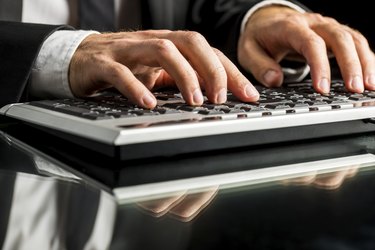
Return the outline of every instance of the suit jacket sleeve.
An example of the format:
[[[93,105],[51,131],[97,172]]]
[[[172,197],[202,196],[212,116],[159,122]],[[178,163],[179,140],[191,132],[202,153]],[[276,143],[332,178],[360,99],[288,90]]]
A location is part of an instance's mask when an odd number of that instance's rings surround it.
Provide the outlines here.
[[[37,24],[33,24],[14,22],[0,21],[0,106],[10,103],[22,101],[27,99],[27,94],[25,91],[25,87],[29,78],[32,66],[45,39],[53,32],[60,29],[72,29],[68,26],[45,25]]]
[[[237,64],[237,43],[239,38],[241,22],[250,8],[263,1],[263,0],[200,0],[194,1],[190,1],[189,10],[186,23],[188,29],[197,31],[203,34],[210,43],[213,46],[221,50],[231,59]],[[295,1],[289,1],[298,5],[304,9],[308,10],[305,6]]]

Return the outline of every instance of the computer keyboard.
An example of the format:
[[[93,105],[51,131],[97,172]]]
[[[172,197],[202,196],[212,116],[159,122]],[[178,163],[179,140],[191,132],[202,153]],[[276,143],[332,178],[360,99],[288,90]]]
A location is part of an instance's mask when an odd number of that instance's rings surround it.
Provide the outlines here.
[[[279,115],[324,111],[338,109],[349,109],[362,106],[375,105],[375,92],[366,90],[364,93],[349,93],[345,88],[342,81],[333,81],[331,87],[331,92],[328,94],[322,94],[318,93],[314,90],[310,81],[300,83],[290,84],[284,87],[271,89],[260,86],[256,86],[260,94],[260,98],[258,102],[250,103],[242,103],[229,93],[227,102],[223,104],[213,104],[206,101],[200,106],[190,106],[186,104],[179,93],[173,92],[163,92],[155,93],[158,100],[158,105],[152,110],[140,108],[132,104],[124,97],[119,94],[109,93],[87,99],[76,99],[46,100],[30,102],[30,105],[40,107],[91,120],[116,119],[124,118],[158,116],[173,114],[179,114],[181,119],[184,119],[183,113],[193,113],[201,115],[202,119],[211,117],[211,119],[223,119],[235,116],[238,118],[246,118]]]
[[[190,106],[185,103],[180,93],[172,90],[154,93],[157,99],[157,106],[153,109],[145,109],[133,104],[117,92],[109,91],[93,97],[82,99],[43,100],[10,104],[0,109],[0,114],[10,117],[30,126],[104,154],[125,160],[221,150],[252,146],[267,145],[271,143],[279,143],[371,132],[375,132],[375,91],[365,91],[361,93],[351,93],[346,90],[342,80],[331,81],[331,91],[327,94],[316,93],[310,81],[288,84],[278,88],[268,88],[261,86],[256,86],[260,94],[260,101],[249,103],[242,102],[229,92],[227,102],[220,104],[213,104],[206,100],[202,106]]]

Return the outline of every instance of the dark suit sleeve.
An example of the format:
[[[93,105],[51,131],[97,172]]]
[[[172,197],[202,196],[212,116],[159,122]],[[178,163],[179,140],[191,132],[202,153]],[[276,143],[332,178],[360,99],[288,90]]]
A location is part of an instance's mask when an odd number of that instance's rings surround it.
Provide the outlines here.
[[[237,43],[239,38],[241,22],[250,8],[263,1],[261,0],[200,0],[194,1],[190,1],[189,10],[186,23],[188,29],[197,31],[204,35],[211,45],[221,50],[237,64]],[[294,3],[307,10],[307,8],[301,4],[295,1],[289,1]]]
[[[27,82],[29,78],[32,66],[45,39],[53,32],[60,29],[70,29],[70,27],[66,26],[45,25],[14,22],[0,21],[0,106],[10,103],[17,102],[24,100],[27,95],[25,91]]]

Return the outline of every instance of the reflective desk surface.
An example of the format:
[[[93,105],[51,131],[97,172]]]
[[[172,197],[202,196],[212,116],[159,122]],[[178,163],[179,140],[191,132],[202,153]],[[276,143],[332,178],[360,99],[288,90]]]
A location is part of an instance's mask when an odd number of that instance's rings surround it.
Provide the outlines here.
[[[375,250],[375,154],[375,137],[368,135],[319,141],[302,142],[210,154],[150,160],[142,162],[120,162],[102,157],[61,142],[42,138],[33,132],[29,134],[7,128],[0,131],[0,182],[2,194],[0,198],[0,243],[3,249],[49,249],[143,249],[183,250],[192,249],[320,249],[324,250],[347,249]]]

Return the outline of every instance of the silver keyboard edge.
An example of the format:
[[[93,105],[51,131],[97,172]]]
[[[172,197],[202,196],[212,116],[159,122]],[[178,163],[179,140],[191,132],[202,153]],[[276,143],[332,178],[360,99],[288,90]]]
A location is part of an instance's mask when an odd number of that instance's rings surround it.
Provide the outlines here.
[[[205,136],[263,130],[269,129],[282,128],[347,121],[365,119],[375,117],[375,106],[369,106],[350,109],[321,111],[315,112],[292,114],[271,116],[255,118],[250,118],[232,119],[216,121],[209,121],[163,126],[156,126],[141,128],[119,128],[123,119],[117,119],[112,126],[108,121],[94,121],[81,118],[32,106],[26,104],[24,105],[11,105],[6,113],[7,116],[50,128],[77,135],[112,145],[132,145],[130,144],[153,142],[163,140],[169,140]],[[184,133],[181,133],[183,128]]]

